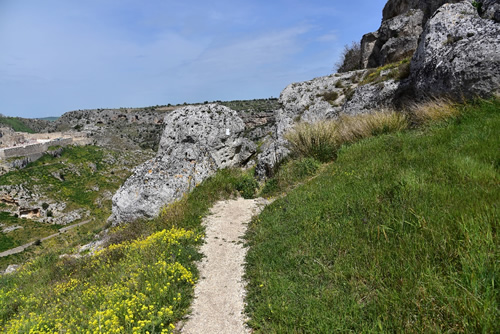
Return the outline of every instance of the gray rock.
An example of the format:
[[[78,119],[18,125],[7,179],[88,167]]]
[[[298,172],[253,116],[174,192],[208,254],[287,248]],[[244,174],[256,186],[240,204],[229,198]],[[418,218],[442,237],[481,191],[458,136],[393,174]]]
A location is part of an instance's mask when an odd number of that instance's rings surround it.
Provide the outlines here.
[[[482,13],[481,14],[482,18],[489,19],[491,19],[498,23],[500,23],[500,0],[485,0],[481,1],[478,1],[482,3],[481,9]]]
[[[357,88],[351,100],[347,101],[344,105],[342,111],[343,114],[352,115],[357,115],[363,113],[367,113],[375,109],[386,108],[392,107],[394,102],[393,100],[400,86],[400,81],[388,80],[379,83],[363,85]]]
[[[383,10],[383,21],[388,20],[396,16],[401,15],[412,9],[418,9],[422,11],[426,20],[441,6],[446,3],[453,3],[460,2],[460,0],[389,0],[386,4]]]
[[[263,152],[258,155],[258,162],[256,166],[255,173],[258,178],[263,179],[271,177],[276,173],[276,169],[280,162],[284,160],[290,153],[290,152],[286,146],[286,142],[283,140],[274,140],[269,142],[268,142]]]
[[[418,44],[419,38],[427,21],[436,10],[446,3],[453,3],[461,1],[459,0],[389,0],[383,10],[383,18],[380,28],[375,32],[364,35],[361,41],[361,51],[362,49],[361,61],[365,68],[370,68],[382,66],[388,63],[397,61],[412,55],[416,49]]]
[[[428,22],[416,52],[411,63],[411,77],[415,94],[419,97],[426,97],[430,95],[446,95],[458,98],[464,97],[469,98],[476,96],[488,96],[499,90],[500,84],[500,25],[491,20],[481,18],[476,9],[467,1],[455,4],[446,4],[440,8]]]
[[[311,123],[327,119],[337,118],[342,111],[342,106],[350,97],[366,73],[366,70],[362,70],[335,74],[317,78],[303,82],[291,84],[284,89],[280,95],[279,102],[283,107],[275,112],[275,120],[276,124],[273,135],[271,140],[261,147],[262,152],[258,155],[256,169],[256,175],[261,179],[272,176],[279,162],[289,155],[290,152],[286,146],[286,141],[283,136],[288,131],[298,122],[306,122]]]
[[[17,264],[16,264],[12,264],[8,266],[5,270],[3,274],[11,274],[17,271],[22,266]]]
[[[245,164],[257,150],[254,143],[243,137],[245,126],[243,121],[236,112],[226,107],[214,104],[208,104],[200,106],[190,106],[178,109],[166,115],[164,121],[165,127],[160,143],[160,147],[156,157],[135,168],[133,175],[128,179],[113,197],[112,216],[108,219],[115,224],[158,215],[162,207],[180,198],[219,169]]]
[[[421,9],[411,9],[402,14],[383,21],[378,31],[367,35],[362,39],[362,48],[363,52],[362,57],[365,61],[366,67],[376,67],[403,59],[412,55],[418,44],[418,39],[423,29],[424,13]],[[377,36],[375,41],[369,38],[370,35]],[[373,46],[369,47],[363,43],[370,42]]]

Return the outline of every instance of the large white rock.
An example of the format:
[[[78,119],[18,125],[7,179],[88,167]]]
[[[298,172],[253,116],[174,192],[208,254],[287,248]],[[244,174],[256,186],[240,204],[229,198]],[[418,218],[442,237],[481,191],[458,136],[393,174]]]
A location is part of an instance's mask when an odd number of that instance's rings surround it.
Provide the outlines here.
[[[162,207],[180,198],[219,169],[236,166],[246,162],[256,150],[255,144],[249,140],[243,137],[245,126],[243,121],[236,112],[226,107],[214,104],[208,104],[200,106],[190,106],[178,109],[166,115],[164,119],[165,128],[160,142],[160,146],[156,157],[135,168],[133,173],[113,197],[112,216],[108,219],[115,224],[131,221],[141,218],[149,218],[158,215]]]

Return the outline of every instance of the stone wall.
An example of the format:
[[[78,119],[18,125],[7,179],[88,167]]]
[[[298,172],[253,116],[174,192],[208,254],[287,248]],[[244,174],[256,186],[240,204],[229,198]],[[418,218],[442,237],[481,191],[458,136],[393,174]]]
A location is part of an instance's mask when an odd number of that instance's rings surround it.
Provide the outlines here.
[[[0,150],[0,158],[7,159],[5,158],[20,157],[25,157],[40,154],[46,152],[50,146],[65,146],[73,144],[73,138],[63,138],[58,140],[53,140],[49,142],[43,143],[30,144],[23,146],[1,149]]]

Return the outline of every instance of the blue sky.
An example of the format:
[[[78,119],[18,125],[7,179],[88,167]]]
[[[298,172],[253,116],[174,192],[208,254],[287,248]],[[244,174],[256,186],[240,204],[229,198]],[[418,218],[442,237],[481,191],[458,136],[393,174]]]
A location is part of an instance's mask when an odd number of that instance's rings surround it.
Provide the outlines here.
[[[0,113],[11,116],[32,117],[58,116],[67,111],[79,109],[131,107],[210,101],[278,97],[282,89],[290,83],[330,74],[344,45],[361,38],[363,34],[378,29],[386,0],[333,1],[311,0],[225,1],[115,0],[0,0]]]

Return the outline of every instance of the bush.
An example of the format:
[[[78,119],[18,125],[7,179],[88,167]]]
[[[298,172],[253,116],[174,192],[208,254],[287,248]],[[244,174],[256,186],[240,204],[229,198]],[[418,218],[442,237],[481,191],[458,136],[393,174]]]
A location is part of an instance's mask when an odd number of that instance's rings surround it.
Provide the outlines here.
[[[236,185],[236,189],[239,191],[243,198],[248,199],[250,199],[254,197],[256,189],[258,188],[258,183],[253,177],[249,175],[245,175],[239,181]]]
[[[348,72],[351,71],[361,69],[363,68],[361,62],[361,46],[359,42],[354,42],[354,40],[350,46],[345,44],[341,57],[340,61],[335,64],[336,69],[338,73]]]
[[[45,202],[41,204],[43,205],[42,206],[43,210],[47,210],[47,209],[49,206],[49,204]]]
[[[326,92],[322,94],[318,94],[317,96],[319,96],[323,97],[325,101],[329,102],[330,104],[334,104],[334,103],[337,99],[339,96],[339,94],[337,92],[333,91],[329,92]]]

